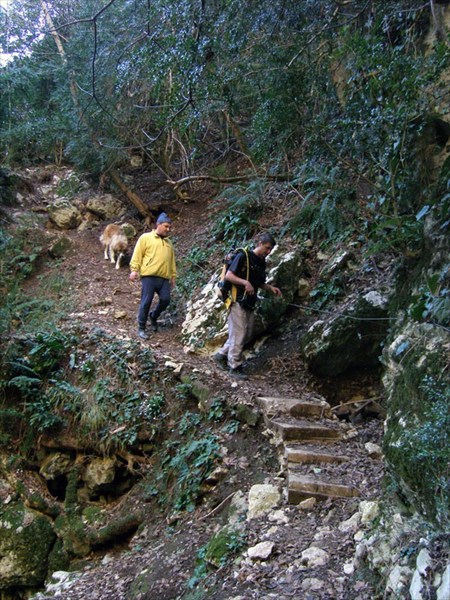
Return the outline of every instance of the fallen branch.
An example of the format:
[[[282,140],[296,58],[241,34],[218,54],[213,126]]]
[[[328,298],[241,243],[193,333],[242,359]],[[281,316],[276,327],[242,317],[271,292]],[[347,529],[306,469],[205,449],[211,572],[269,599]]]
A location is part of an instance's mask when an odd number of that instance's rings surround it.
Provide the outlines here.
[[[176,180],[166,180],[167,183],[172,186],[175,192],[182,186],[190,182],[209,181],[216,183],[223,184],[236,183],[254,180],[258,178],[267,180],[268,181],[289,181],[292,179],[292,175],[288,174],[272,175],[256,175],[253,174],[249,175],[245,175],[229,177],[219,177],[207,175],[188,176],[175,181]]]
[[[122,180],[116,171],[111,171],[110,174],[111,178],[118,187],[120,191],[124,193],[130,202],[136,207],[140,214],[144,217],[147,224],[149,224],[153,218],[150,210],[148,207],[137,194],[128,188]]]
[[[220,511],[226,503],[232,499],[236,492],[233,492],[230,494],[221,502],[213,509],[210,512],[199,519],[201,521],[206,519]]]

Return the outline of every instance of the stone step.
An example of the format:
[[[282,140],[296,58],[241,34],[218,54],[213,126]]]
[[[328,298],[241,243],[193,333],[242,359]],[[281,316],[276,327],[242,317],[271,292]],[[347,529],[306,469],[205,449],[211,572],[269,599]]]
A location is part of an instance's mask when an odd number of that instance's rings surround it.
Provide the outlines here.
[[[321,463],[341,463],[349,461],[349,457],[344,455],[334,454],[333,453],[307,449],[299,445],[285,445],[285,457],[288,463],[312,464]]]
[[[331,415],[331,406],[322,398],[313,397],[297,399],[298,398],[276,397],[267,397],[261,396],[256,399],[257,403],[266,415],[271,418],[277,415],[287,414],[293,417],[322,417]]]
[[[296,473],[288,472],[288,502],[291,504],[297,504],[303,500],[310,497],[314,497],[318,499],[337,498],[347,498],[359,496],[359,490],[353,486],[344,485],[322,480],[313,476],[307,475],[307,476]]]
[[[283,441],[334,441],[340,439],[340,433],[338,429],[334,429],[318,423],[312,423],[308,421],[294,419],[289,421],[272,420],[269,422],[269,426],[276,431],[280,433]]]

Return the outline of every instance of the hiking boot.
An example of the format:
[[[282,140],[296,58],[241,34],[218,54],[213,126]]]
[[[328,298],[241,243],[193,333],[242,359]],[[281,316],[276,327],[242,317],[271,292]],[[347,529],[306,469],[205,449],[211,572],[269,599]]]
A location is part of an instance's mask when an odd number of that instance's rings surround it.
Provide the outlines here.
[[[152,328],[155,333],[158,332],[158,325],[156,317],[155,319],[150,313],[150,320],[152,327]]]
[[[227,356],[218,352],[212,356],[213,360],[220,368],[222,368],[226,369],[227,367]]]
[[[149,337],[143,328],[138,330],[138,335],[141,339],[148,340],[149,338]]]
[[[247,374],[246,374],[242,368],[242,366],[240,366],[236,368],[230,368],[229,371],[229,375],[234,378],[236,379],[243,380],[247,380],[248,378]]]

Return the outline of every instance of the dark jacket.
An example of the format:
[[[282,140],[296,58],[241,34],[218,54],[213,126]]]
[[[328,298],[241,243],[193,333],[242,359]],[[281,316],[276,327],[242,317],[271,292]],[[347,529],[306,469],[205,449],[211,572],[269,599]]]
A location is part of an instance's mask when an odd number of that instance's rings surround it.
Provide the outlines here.
[[[251,249],[248,253],[249,263],[249,275],[247,279],[247,260],[244,252],[239,252],[234,259],[229,268],[229,270],[237,276],[250,282],[256,291],[253,295],[248,295],[243,286],[236,286],[237,290],[237,302],[244,308],[248,310],[254,310],[257,300],[257,290],[265,284],[266,278],[266,263],[265,259],[257,256]]]

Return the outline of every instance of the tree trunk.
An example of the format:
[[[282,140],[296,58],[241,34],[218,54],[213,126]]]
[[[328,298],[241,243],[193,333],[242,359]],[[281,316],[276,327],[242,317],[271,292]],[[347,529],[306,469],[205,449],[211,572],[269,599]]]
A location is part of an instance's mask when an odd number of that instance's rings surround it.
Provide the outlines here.
[[[151,212],[149,208],[141,199],[138,195],[128,188],[122,180],[119,175],[116,171],[111,171],[110,174],[111,178],[120,190],[125,194],[127,198],[136,208],[139,212],[145,219],[145,222],[148,226],[152,220],[152,216]]]

